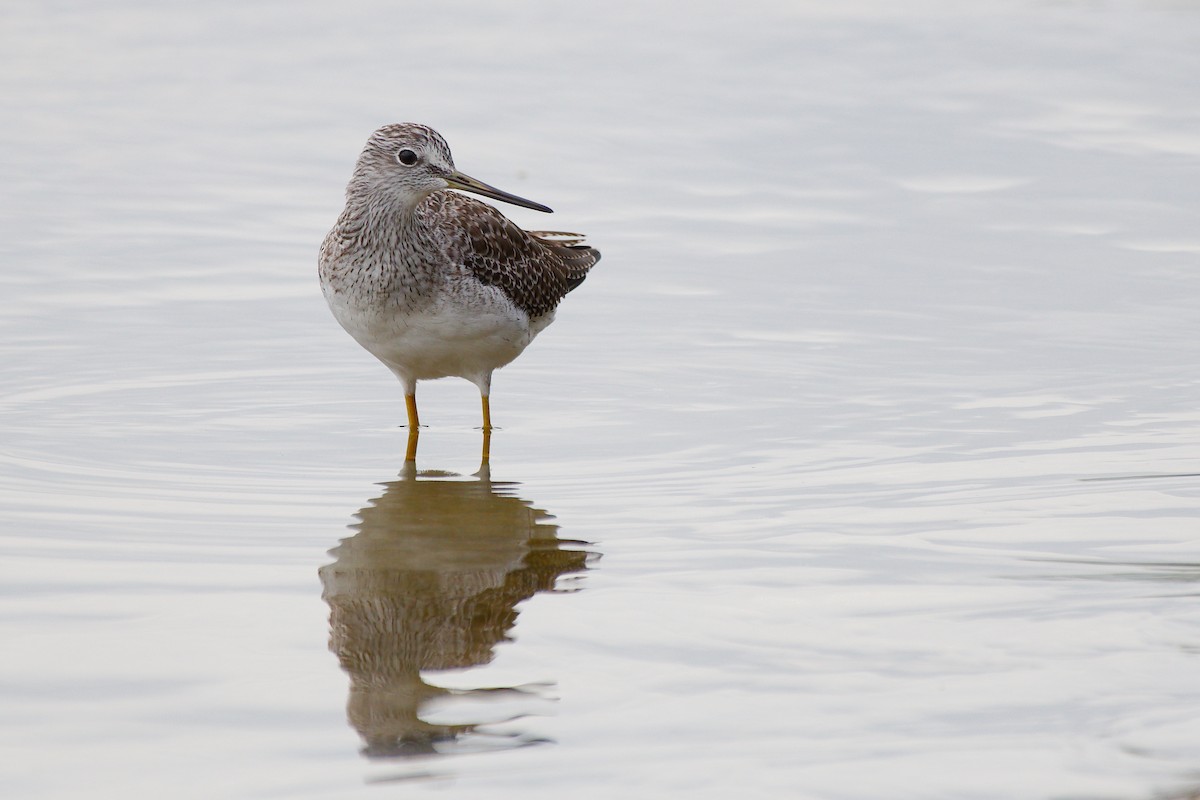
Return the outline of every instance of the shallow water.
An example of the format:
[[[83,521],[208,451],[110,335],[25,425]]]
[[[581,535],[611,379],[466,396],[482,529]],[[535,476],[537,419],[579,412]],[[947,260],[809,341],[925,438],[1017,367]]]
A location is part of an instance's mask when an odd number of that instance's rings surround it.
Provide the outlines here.
[[[1184,798],[1200,791],[1200,377],[1200,234],[1200,12],[1187,3],[838,4],[692,4],[676,13],[631,5],[386,5],[63,3],[10,8],[0,29],[3,179],[0,214],[0,569],[3,797],[395,797],[450,791],[461,797]],[[400,386],[331,321],[315,282],[315,248],[336,214],[352,160],[374,126],[404,119],[437,126],[465,172],[556,208],[554,218],[506,208],[524,226],[586,231],[605,258],[544,335],[494,382],[491,470],[480,470],[476,390],[463,380],[421,385],[423,430],[416,469],[407,467]]]

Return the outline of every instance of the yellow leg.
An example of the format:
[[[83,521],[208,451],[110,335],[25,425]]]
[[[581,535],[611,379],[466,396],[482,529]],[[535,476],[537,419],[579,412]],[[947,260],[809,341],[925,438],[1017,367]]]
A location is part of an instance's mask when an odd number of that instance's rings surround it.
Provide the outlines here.
[[[417,448],[419,436],[419,428],[415,427],[409,429],[405,459],[406,462],[415,462],[416,458]]]
[[[491,432],[489,429],[485,429],[483,433],[481,460],[481,467],[488,464],[490,455],[490,444]]]
[[[492,430],[492,426],[490,416],[490,410],[489,397],[486,395],[481,395],[483,426],[483,431],[489,434]]]
[[[405,394],[405,401],[409,428],[414,431],[419,428],[419,422],[415,394]]]

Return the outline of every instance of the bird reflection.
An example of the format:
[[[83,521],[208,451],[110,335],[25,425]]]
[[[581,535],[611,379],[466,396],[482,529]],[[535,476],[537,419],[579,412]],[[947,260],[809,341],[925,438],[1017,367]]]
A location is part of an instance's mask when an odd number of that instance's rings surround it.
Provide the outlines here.
[[[383,484],[385,492],[358,513],[357,532],[330,552],[337,560],[319,570],[325,600],[330,608],[330,648],[351,680],[347,717],[365,742],[363,753],[370,758],[417,756],[467,749],[523,746],[543,741],[525,734],[488,732],[487,725],[516,719],[545,702],[545,686],[452,690],[424,682],[421,671],[467,668],[488,663],[519,615],[514,606],[538,592],[553,591],[559,576],[583,571],[593,554],[579,548],[586,543],[560,539],[549,515],[512,494],[517,484],[492,482],[487,461],[472,478],[431,471],[417,472],[414,461],[407,460],[398,480]]]

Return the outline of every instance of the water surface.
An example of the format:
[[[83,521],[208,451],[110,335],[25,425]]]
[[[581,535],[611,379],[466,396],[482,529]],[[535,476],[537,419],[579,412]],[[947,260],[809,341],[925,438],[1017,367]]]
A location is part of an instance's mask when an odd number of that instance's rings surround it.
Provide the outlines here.
[[[337,4],[33,4],[5,13],[0,218],[0,564],[2,794],[6,797],[390,797],[452,792],[461,797],[1186,798],[1200,788],[1200,407],[1200,235],[1200,15],[1188,3],[748,4],[651,11],[635,4],[401,6],[366,1]],[[558,209],[554,217],[505,208],[523,226],[586,231],[605,257],[539,341],[494,380],[491,469],[480,471],[476,390],[463,380],[421,385],[423,431],[416,465],[406,463],[400,386],[331,321],[315,282],[315,248],[336,215],[353,158],[374,126],[407,119],[438,127],[465,172]]]

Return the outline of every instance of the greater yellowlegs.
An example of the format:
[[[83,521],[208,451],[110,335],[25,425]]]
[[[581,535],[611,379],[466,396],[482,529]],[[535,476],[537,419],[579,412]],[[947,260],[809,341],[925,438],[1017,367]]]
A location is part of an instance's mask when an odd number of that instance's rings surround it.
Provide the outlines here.
[[[357,342],[385,364],[403,384],[409,428],[415,433],[419,426],[415,395],[417,381],[452,376],[467,378],[480,389],[484,432],[491,431],[489,399],[492,372],[514,360],[553,319],[555,308],[567,293],[578,286],[601,256],[576,234],[522,230],[491,206],[446,189],[459,189],[544,212],[552,209],[500,190],[458,172],[443,136],[425,125],[407,123],[383,126],[372,134],[359,157],[346,191],[346,206],[322,245],[318,264],[322,291],[336,319]]]

